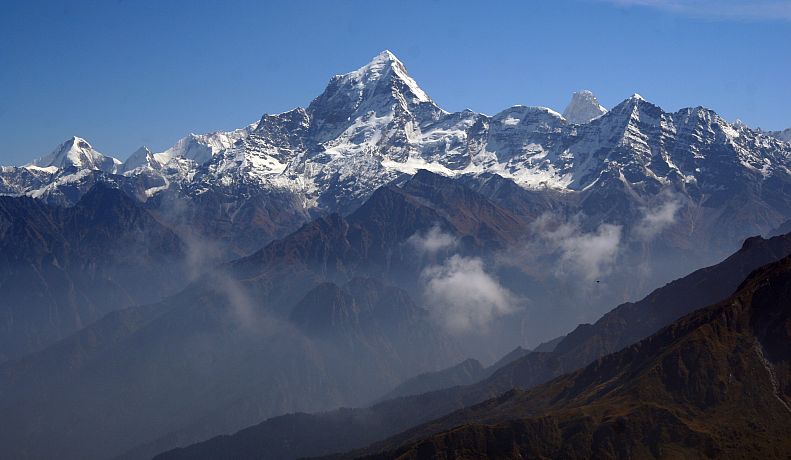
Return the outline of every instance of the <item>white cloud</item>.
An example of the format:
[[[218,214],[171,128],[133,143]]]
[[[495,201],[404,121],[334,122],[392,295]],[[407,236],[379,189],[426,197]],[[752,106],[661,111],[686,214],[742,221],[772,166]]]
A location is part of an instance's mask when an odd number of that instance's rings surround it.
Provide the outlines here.
[[[684,15],[703,18],[750,21],[772,20],[791,21],[791,0],[752,0],[748,1],[742,0],[596,0],[627,7],[647,7]]]
[[[651,240],[669,226],[675,222],[676,213],[681,207],[681,202],[672,196],[655,208],[646,208],[643,210],[644,214],[640,221],[636,224],[634,231],[635,235],[640,239],[646,241]]]
[[[448,233],[443,232],[438,226],[434,226],[428,231],[422,234],[416,231],[406,242],[420,252],[430,254],[434,254],[440,251],[455,248],[459,242],[456,237]]]
[[[558,252],[558,262],[555,271],[558,276],[566,276],[570,275],[580,277],[588,281],[594,281],[610,273],[618,256],[622,233],[622,227],[610,224],[601,224],[594,232],[585,232],[581,229],[578,219],[552,226],[551,217],[546,215],[538,219],[534,225],[537,234],[545,243],[550,251]]]
[[[494,319],[515,311],[514,295],[494,278],[485,272],[482,260],[478,258],[471,258],[454,255],[442,264],[428,267],[422,272],[422,278],[425,284],[425,297],[431,312],[436,321],[454,334],[484,328]]]

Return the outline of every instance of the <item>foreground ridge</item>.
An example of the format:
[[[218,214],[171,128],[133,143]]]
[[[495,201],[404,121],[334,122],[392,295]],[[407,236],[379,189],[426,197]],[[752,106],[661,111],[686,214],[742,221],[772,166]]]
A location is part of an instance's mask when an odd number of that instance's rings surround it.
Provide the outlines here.
[[[791,428],[790,387],[791,309],[787,301],[791,292],[791,257],[755,271],[729,300],[689,315],[654,335],[618,353],[606,357],[577,372],[564,376],[528,391],[515,390],[471,408],[407,432],[382,445],[403,444],[396,449],[362,457],[411,459],[464,456],[495,458],[536,457],[588,458],[593,457],[649,457],[676,456],[716,458],[745,455],[784,459],[791,450],[791,443],[786,435]]]

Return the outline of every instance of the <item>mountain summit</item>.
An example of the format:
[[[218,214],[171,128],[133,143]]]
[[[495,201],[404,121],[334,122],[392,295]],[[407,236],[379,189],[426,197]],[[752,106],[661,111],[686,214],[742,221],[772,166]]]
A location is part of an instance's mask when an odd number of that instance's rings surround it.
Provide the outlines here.
[[[380,125],[393,118],[415,109],[423,102],[437,108],[428,96],[409,75],[403,63],[392,53],[386,50],[374,57],[369,63],[350,73],[335,76],[331,79],[324,92],[310,103],[307,110],[313,125],[312,131],[320,142],[332,139],[344,132],[358,120],[367,125],[373,124]],[[354,134],[361,134],[355,130]]]
[[[146,166],[153,166],[156,162],[154,155],[146,146],[142,146],[131,154],[127,160],[123,164],[122,169],[125,171],[130,171],[139,167]]]
[[[388,92],[393,91],[390,95],[397,97],[402,96],[407,104],[426,102],[431,100],[408,73],[405,66],[392,52],[385,50],[373,58],[369,63],[354,71],[333,77],[325,92],[322,96],[332,96],[340,94],[354,97],[355,102],[361,103],[383,92],[386,97]],[[310,105],[315,108],[315,103]]]
[[[355,71],[339,76],[342,81],[356,83],[358,88],[365,87],[370,91],[373,83],[378,85],[382,82],[388,85],[406,85],[398,89],[404,90],[400,93],[409,98],[408,102],[427,102],[431,100],[426,94],[409,75],[403,63],[389,50],[385,50],[376,56],[366,65]]]
[[[563,113],[563,117],[571,123],[578,124],[585,124],[607,113],[607,110],[599,102],[595,95],[590,90],[583,90],[573,93],[572,98]]]
[[[86,140],[76,136],[73,137],[61,144],[51,153],[33,162],[34,167],[64,169],[70,168],[96,170],[107,172],[115,172],[120,162],[114,158],[108,157],[95,150]]]

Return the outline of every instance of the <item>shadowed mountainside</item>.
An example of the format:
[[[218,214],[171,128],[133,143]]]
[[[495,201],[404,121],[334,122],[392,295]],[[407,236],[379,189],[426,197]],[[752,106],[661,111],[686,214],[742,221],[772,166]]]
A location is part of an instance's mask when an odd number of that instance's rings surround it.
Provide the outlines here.
[[[0,196],[0,288],[4,294],[0,297],[0,362],[40,349],[76,331],[111,311],[137,304],[152,302],[183,287],[189,275],[186,265],[186,247],[179,237],[156,220],[134,200],[116,189],[99,182],[72,207],[66,208],[47,204],[31,198]]]
[[[46,456],[56,452],[63,458],[105,458],[147,444],[158,447],[150,454],[221,433],[235,431],[267,417],[300,410],[320,410],[338,406],[367,404],[406,378],[459,359],[458,343],[433,323],[425,309],[416,304],[412,293],[399,285],[413,286],[424,261],[406,241],[411,237],[439,227],[459,240],[458,250],[471,255],[502,247],[515,239],[523,222],[464,186],[430,173],[421,173],[402,186],[384,186],[347,218],[334,214],[316,220],[248,257],[221,266],[163,301],[108,316],[51,347],[0,368],[0,419],[14,425],[0,436],[7,453]],[[44,436],[49,443],[29,443]]]
[[[410,430],[369,449],[384,452],[360,457],[368,459],[493,458],[732,458],[746,456],[757,458],[787,458],[791,449],[791,337],[791,257],[756,270],[729,299],[686,316],[652,336],[617,353],[606,356],[583,369],[529,390],[514,390],[480,404]],[[359,457],[356,452],[342,457]]]
[[[283,459],[322,455],[363,447],[416,425],[499,395],[514,388],[529,388],[580,368],[601,357],[619,350],[643,330],[647,336],[687,313],[714,303],[730,295],[753,270],[791,254],[791,234],[767,239],[749,238],[738,252],[717,265],[699,270],[655,291],[639,302],[621,305],[594,324],[581,326],[563,339],[550,353],[531,353],[513,362],[479,383],[385,401],[365,409],[344,409],[318,414],[296,414],[277,417],[229,436],[220,436],[198,444],[164,453],[157,459],[256,458],[266,451],[268,458]]]

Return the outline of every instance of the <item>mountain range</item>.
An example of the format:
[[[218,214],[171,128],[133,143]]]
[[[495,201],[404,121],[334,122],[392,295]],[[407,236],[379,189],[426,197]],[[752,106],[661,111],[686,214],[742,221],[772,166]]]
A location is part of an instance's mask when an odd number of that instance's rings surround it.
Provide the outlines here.
[[[383,185],[423,169],[480,183],[493,174],[513,181],[521,188],[535,192],[554,191],[584,201],[580,196],[618,194],[620,200],[646,207],[661,189],[678,194],[680,213],[695,214],[695,225],[688,223],[689,232],[710,225],[722,226],[721,211],[736,206],[738,199],[754,202],[760,209],[738,218],[751,230],[737,239],[765,231],[788,209],[786,189],[790,144],[759,130],[753,130],[740,123],[728,123],[712,111],[699,106],[668,113],[635,94],[607,112],[589,91],[576,92],[563,116],[548,108],[513,106],[491,117],[468,110],[451,114],[438,106],[408,74],[403,64],[387,50],[358,70],[332,78],[324,92],[307,106],[276,115],[264,115],[258,122],[234,131],[188,136],[166,151],[154,154],[142,147],[124,163],[95,151],[85,139],[72,138],[48,155],[24,167],[3,167],[1,193],[39,197],[50,202],[72,204],[97,181],[110,181],[151,206],[169,214],[168,202],[186,198],[192,213],[210,214],[259,231],[255,243],[227,228],[223,232],[242,253],[262,247],[261,241],[284,235],[314,216],[329,212],[349,213]],[[580,209],[590,216],[607,211],[598,197]],[[626,212],[622,221],[636,217]]]
[[[607,111],[588,90],[575,93],[563,116],[548,108],[513,106],[493,116],[468,111],[449,113],[438,106],[408,74],[404,65],[387,50],[358,70],[332,78],[323,93],[304,108],[262,117],[259,121],[234,131],[186,136],[164,152],[154,153],[142,147],[124,163],[96,151],[86,140],[74,137],[30,165],[0,169],[0,194],[30,196],[50,204],[72,206],[99,181],[123,191],[186,242],[213,252],[215,259],[228,261],[250,254],[317,217],[350,214],[384,185],[402,183],[421,169],[451,178],[515,215],[527,217],[518,233],[524,235],[516,266],[549,264],[549,271],[568,276],[581,276],[620,285],[622,291],[605,295],[583,294],[590,304],[583,312],[572,306],[581,302],[578,294],[562,301],[566,325],[597,318],[612,303],[641,297],[660,284],[728,256],[747,236],[770,233],[787,221],[791,208],[788,167],[791,145],[780,134],[751,129],[740,122],[729,123],[710,110],[699,106],[668,113],[636,94]],[[587,246],[594,246],[586,259],[575,255]],[[638,265],[638,271],[618,269]]]
[[[589,90],[575,93],[563,114],[544,107],[512,106],[495,115],[445,111],[423,91],[392,52],[384,51],[358,70],[331,78],[323,93],[304,107],[269,116],[238,130],[187,136],[162,153],[141,147],[124,162],[98,152],[87,140],[75,136],[31,164],[0,168],[0,456],[15,458],[225,458],[291,458],[332,454],[385,456],[458,455],[464,448],[478,456],[519,454],[574,457],[673,452],[710,455],[735,453],[723,432],[748,429],[725,416],[707,426],[708,406],[679,417],[680,408],[709,403],[717,412],[767,402],[765,369],[775,369],[779,399],[785,398],[781,330],[745,329],[754,307],[768,279],[781,285],[791,248],[791,144],[782,132],[766,132],[728,121],[703,106],[667,112],[636,94],[607,110]],[[658,366],[663,353],[677,354],[684,339],[696,345],[695,356],[714,350],[736,355],[738,363],[723,363],[721,354],[707,356],[700,372],[711,372],[715,383],[733,367],[739,389],[754,384],[762,389],[758,399],[707,388],[688,368]],[[614,451],[611,427],[639,437],[664,420],[671,431]],[[647,365],[674,379],[689,378],[702,393],[684,393],[681,384],[635,374]],[[661,388],[653,411],[620,388]],[[766,367],[741,345],[762,339]],[[543,429],[555,440],[526,451]],[[769,302],[766,310],[783,320],[782,304]],[[703,327],[726,331],[722,336],[695,335]],[[604,408],[624,408],[625,421],[616,418]],[[784,449],[782,444],[760,441],[759,449]],[[719,306],[691,313],[735,295]]]

